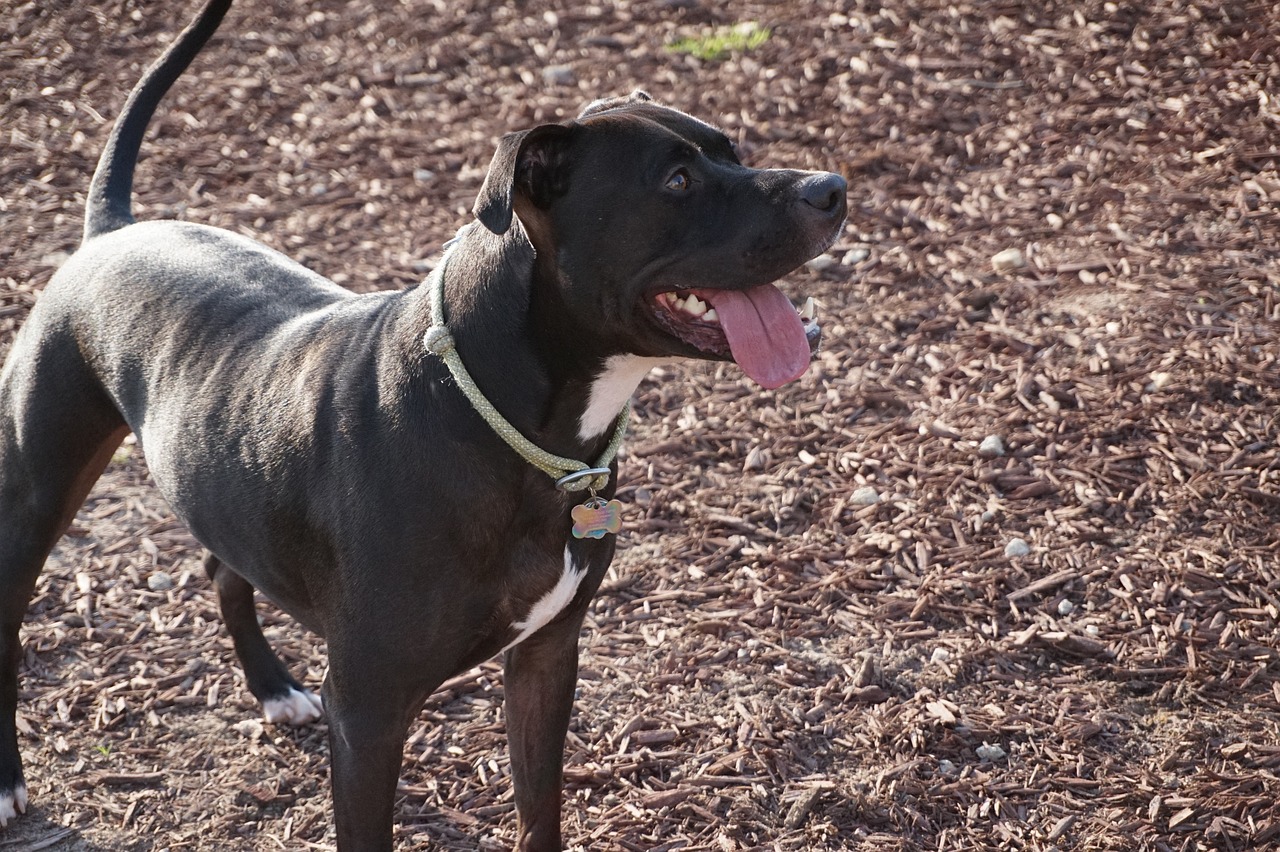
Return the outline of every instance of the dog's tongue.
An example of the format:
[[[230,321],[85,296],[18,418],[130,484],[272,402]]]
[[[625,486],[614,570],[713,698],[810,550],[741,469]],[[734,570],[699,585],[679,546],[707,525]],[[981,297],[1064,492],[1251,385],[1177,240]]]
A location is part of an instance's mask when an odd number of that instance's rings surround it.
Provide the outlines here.
[[[765,388],[773,389],[799,377],[806,369],[810,360],[810,349],[800,317],[788,298],[773,285],[764,284],[745,291],[713,290],[704,291],[705,298],[715,310],[730,346],[734,360],[748,376]]]

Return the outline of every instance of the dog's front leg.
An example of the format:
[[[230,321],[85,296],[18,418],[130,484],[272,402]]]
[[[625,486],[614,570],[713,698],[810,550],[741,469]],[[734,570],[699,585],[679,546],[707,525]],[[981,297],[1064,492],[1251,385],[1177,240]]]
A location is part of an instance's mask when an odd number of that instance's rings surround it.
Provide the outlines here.
[[[408,724],[422,703],[423,695],[406,684],[402,673],[382,662],[341,653],[330,638],[330,670],[322,688],[323,703],[330,721],[331,770],[338,852],[391,852],[394,802]]]
[[[578,640],[582,619],[581,614],[547,626],[510,650],[506,657],[504,678],[505,710],[518,821],[518,852],[559,852],[562,848],[560,826],[563,751],[577,677]]]

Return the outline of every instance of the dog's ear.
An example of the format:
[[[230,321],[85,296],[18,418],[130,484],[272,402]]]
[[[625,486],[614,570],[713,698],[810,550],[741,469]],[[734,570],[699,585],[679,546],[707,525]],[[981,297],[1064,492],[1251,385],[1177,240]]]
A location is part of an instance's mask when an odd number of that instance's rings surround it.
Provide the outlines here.
[[[642,90],[637,90],[626,96],[598,99],[588,104],[579,114],[578,119],[582,119],[606,111],[636,104],[652,102],[652,97]]]
[[[487,229],[496,234],[504,233],[511,227],[516,193],[523,193],[537,208],[545,207],[564,191],[567,141],[572,128],[548,123],[528,130],[506,134],[501,138],[473,208],[474,215]]]

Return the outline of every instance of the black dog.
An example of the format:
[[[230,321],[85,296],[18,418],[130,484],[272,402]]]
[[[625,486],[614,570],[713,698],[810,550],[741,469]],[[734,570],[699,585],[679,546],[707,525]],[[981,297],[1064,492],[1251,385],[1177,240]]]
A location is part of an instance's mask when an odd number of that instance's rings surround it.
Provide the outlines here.
[[[506,710],[521,850],[559,850],[562,750],[574,692],[580,624],[614,552],[616,448],[627,399],[652,364],[678,358],[733,359],[760,384],[773,388],[800,375],[811,357],[805,327],[789,301],[770,283],[831,245],[844,220],[846,183],[834,174],[744,168],[721,132],[641,95],[594,103],[567,125],[547,125],[502,137],[474,209],[480,226],[469,227],[427,284],[407,291],[355,296],[265,247],[224,230],[173,221],[135,223],[129,211],[133,168],[144,131],[159,99],[214,32],[231,0],[213,0],[134,89],[109,139],[89,191],[83,245],[51,281],[18,336],[0,377],[0,824],[27,806],[15,727],[20,624],[38,572],[124,435],[135,432],[164,497],[210,552],[206,564],[252,691],[274,721],[306,722],[319,716],[320,702],[295,681],[267,645],[252,612],[255,588],[329,641],[329,671],[321,691],[329,718],[338,845],[343,852],[390,849],[394,797],[406,729],[428,695],[445,679],[505,650]]]

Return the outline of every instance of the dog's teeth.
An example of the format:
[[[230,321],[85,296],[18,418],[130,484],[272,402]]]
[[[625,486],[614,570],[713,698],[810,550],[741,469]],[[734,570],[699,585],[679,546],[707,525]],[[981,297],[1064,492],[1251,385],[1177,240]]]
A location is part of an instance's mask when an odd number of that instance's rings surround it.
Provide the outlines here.
[[[802,319],[810,322],[816,318],[816,304],[813,297],[808,297],[799,313]]]
[[[708,302],[702,300],[692,293],[681,298],[676,291],[667,291],[658,294],[655,298],[658,303],[670,310],[678,310],[690,316],[710,322],[718,322],[718,316]]]

